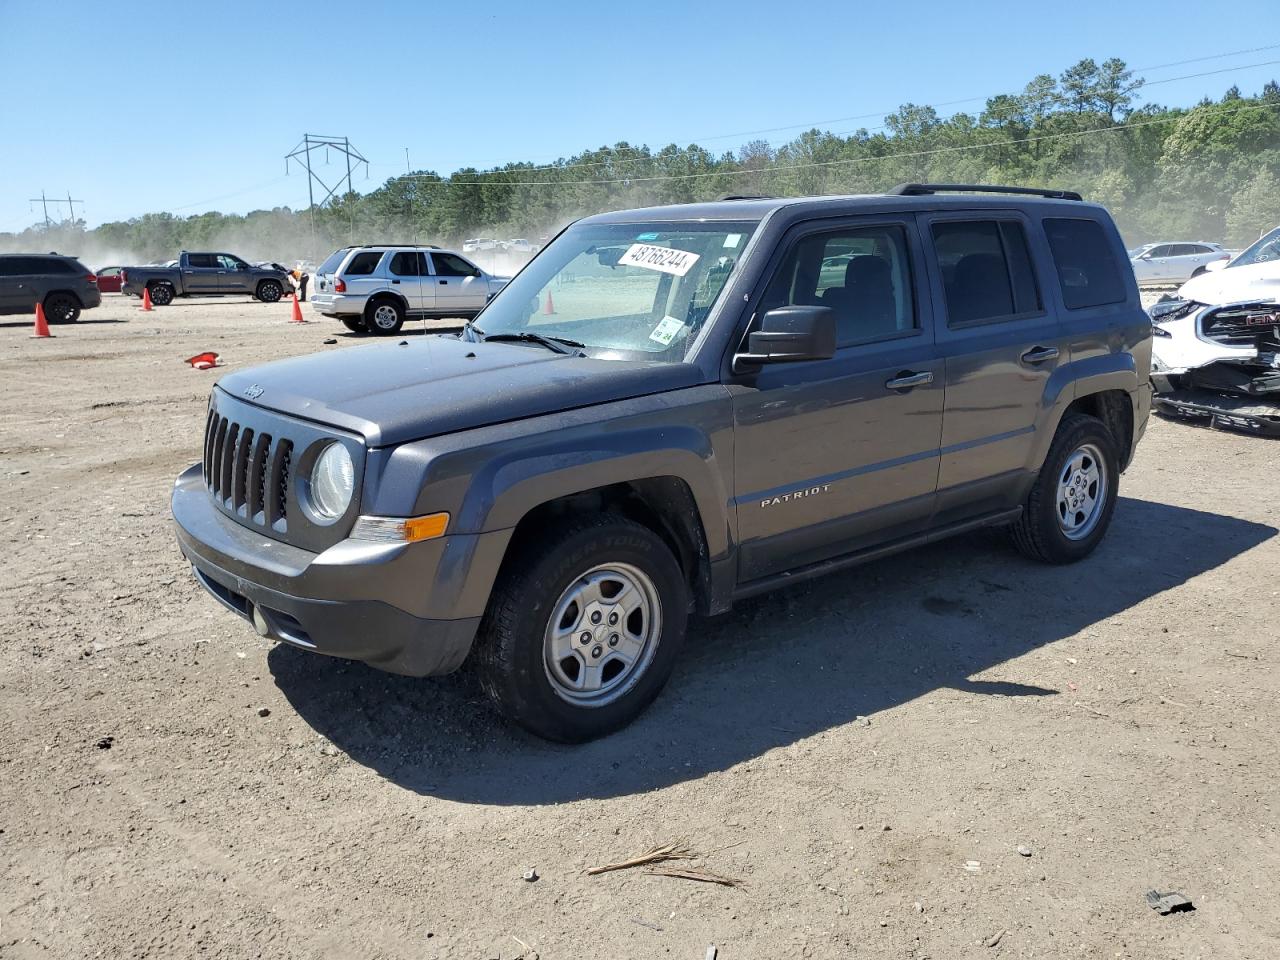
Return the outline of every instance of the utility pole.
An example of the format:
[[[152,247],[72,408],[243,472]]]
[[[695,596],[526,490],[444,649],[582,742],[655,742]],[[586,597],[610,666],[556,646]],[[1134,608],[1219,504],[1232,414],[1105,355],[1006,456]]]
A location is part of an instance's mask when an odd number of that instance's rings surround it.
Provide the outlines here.
[[[290,160],[297,161],[307,171],[308,195],[312,234],[312,255],[315,256],[316,235],[315,212],[318,207],[323,208],[336,194],[345,181],[347,193],[354,192],[352,173],[353,164],[364,163],[368,174],[368,161],[350,142],[348,137],[327,136],[304,134],[304,138],[286,157],[286,174],[290,173]],[[324,148],[327,154],[330,149],[342,152],[346,160],[346,175],[331,184],[317,173],[311,161],[312,150]],[[317,184],[326,192],[318,205],[315,200],[315,188]]]

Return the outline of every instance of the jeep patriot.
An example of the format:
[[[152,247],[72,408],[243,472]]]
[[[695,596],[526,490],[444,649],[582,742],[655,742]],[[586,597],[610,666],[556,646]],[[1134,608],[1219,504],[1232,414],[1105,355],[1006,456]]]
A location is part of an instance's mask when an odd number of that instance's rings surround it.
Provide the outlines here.
[[[290,359],[224,376],[211,392],[202,459],[179,476],[171,499],[179,543],[201,585],[265,637],[414,677],[446,673],[468,661],[501,711],[538,735],[570,743],[600,736],[627,724],[655,698],[672,671],[691,615],[725,612],[736,600],[977,527],[1005,527],[1022,553],[1053,564],[1084,559],[1107,532],[1120,478],[1148,421],[1151,330],[1119,234],[1106,211],[1066,191],[907,183],[882,196],[746,198],[609,213],[576,221],[553,240],[463,330]]]

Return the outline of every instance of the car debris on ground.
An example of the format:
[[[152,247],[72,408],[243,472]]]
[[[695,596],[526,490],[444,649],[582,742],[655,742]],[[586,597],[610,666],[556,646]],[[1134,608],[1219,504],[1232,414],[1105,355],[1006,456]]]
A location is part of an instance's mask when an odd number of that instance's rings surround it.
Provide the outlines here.
[[[1177,912],[1187,912],[1194,911],[1195,907],[1191,900],[1177,892],[1161,893],[1154,889],[1145,893],[1145,898],[1150,906],[1162,915],[1166,915]]]

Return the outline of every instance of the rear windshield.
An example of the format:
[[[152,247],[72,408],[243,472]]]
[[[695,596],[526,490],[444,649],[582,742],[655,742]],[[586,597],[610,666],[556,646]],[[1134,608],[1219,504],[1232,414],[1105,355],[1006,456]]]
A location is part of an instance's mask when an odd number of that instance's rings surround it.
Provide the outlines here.
[[[360,276],[372,274],[376,268],[385,251],[366,251],[356,254],[342,272],[346,276]]]
[[[333,274],[351,249],[349,247],[340,249],[335,251],[327,258],[323,262],[316,271],[317,274]]]

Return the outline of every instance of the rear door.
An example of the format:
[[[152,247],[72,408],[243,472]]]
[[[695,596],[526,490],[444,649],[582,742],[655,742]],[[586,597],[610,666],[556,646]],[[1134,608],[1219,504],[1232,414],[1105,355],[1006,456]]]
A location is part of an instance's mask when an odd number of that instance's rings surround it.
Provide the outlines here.
[[[456,254],[440,251],[432,251],[430,257],[433,268],[432,286],[435,293],[434,311],[441,316],[466,316],[478,312],[487,302],[489,291],[481,271],[473,264]]]
[[[418,251],[398,251],[391,256],[388,267],[388,277],[391,288],[403,296],[411,313],[417,313],[431,310],[435,300],[435,295],[430,283],[430,278],[424,253]]]
[[[838,329],[837,354],[829,360],[769,365],[735,376],[730,382],[734,419],[735,500],[740,537],[739,581],[748,582],[923,531],[934,508],[943,404],[943,364],[934,354],[932,314],[914,218],[907,214],[818,221],[794,227],[770,271],[771,278],[758,299],[753,325],[770,309],[791,304],[821,304],[835,310]]]
[[[1034,459],[1038,431],[1046,428],[1049,406],[1045,393],[1056,370],[1069,361],[1065,335],[1054,311],[1046,309],[1041,278],[1035,264],[1049,262],[1048,248],[1039,232],[1018,210],[922,214],[922,233],[931,240],[929,262],[934,303],[938,304],[937,349],[945,361],[946,402],[943,416],[936,523],[943,524],[1014,506],[1020,501],[1024,482],[1035,469]]]
[[[187,253],[185,265],[180,262],[183,289],[185,293],[210,294],[219,292],[219,272],[223,269],[218,262],[216,255],[209,253]]]

